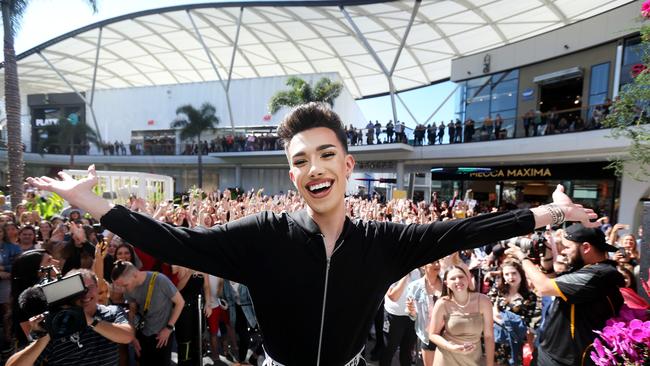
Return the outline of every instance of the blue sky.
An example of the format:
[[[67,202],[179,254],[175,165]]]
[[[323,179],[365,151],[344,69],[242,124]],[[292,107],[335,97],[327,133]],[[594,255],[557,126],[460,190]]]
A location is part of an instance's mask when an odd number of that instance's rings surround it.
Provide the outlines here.
[[[17,35],[15,46],[17,54],[65,33],[92,23],[121,15],[148,9],[159,8],[183,4],[205,3],[209,0],[98,0],[99,8],[97,13],[93,14],[91,9],[84,0],[31,0],[24,17],[22,26]],[[401,96],[416,119],[422,124],[456,86],[452,82],[447,82],[436,85],[402,93]],[[357,101],[367,120],[379,120],[383,123],[392,117],[390,97],[385,96]],[[440,110],[431,121],[449,120],[453,117],[455,100],[453,96]],[[409,127],[413,127],[415,123],[401,104],[396,98],[398,119],[405,121]]]

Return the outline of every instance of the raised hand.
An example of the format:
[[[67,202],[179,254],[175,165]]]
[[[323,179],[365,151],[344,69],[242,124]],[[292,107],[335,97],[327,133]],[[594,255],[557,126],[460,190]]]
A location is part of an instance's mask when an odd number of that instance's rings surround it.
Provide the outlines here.
[[[585,208],[581,205],[573,203],[571,199],[565,194],[563,185],[558,184],[556,190],[552,193],[553,203],[561,207],[565,215],[565,221],[579,221],[586,227],[598,227],[602,224],[599,222],[591,222],[590,219],[597,219],[597,214],[591,209]]]
[[[31,177],[26,179],[29,184],[39,189],[56,193],[69,202],[73,202],[75,197],[76,196],[83,192],[91,192],[92,188],[97,184],[97,177],[94,164],[88,167],[88,175],[80,180],[76,180],[66,173],[62,171],[58,173],[60,180],[53,179],[49,177],[45,176],[35,178]]]
[[[92,190],[98,181],[94,165],[88,166],[88,173],[86,177],[76,180],[69,175],[63,172],[58,172],[59,180],[44,176],[37,178],[32,177],[27,178],[27,182],[31,185],[39,189],[56,193],[71,204],[88,212],[96,219],[100,219],[105,214],[112,208],[112,204],[95,194]]]

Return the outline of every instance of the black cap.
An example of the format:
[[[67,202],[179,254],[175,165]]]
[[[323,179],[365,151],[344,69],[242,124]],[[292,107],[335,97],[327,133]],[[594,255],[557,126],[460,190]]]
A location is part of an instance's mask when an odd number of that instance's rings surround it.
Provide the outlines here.
[[[581,243],[587,242],[604,252],[614,252],[618,250],[618,248],[606,243],[605,234],[598,228],[588,228],[578,223],[570,226],[565,230],[565,238],[571,241]]]

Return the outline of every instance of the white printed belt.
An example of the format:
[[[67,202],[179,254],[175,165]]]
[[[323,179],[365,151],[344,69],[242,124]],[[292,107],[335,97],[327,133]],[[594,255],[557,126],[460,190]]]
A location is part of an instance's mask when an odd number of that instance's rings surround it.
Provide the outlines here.
[[[342,366],[357,366],[361,365],[361,361],[363,360],[365,361],[362,356],[363,351],[365,347],[363,347],[356,356],[355,356],[349,361]],[[265,357],[264,361],[262,365],[265,366],[285,366],[285,365],[272,359],[265,350]]]

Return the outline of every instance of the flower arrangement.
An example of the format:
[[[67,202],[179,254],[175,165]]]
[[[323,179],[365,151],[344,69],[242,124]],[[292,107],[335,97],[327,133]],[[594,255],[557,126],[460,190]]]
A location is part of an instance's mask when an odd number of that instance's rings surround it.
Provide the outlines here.
[[[594,349],[590,355],[595,364],[599,366],[613,366],[617,365],[636,366],[650,365],[650,321],[647,320],[647,314],[645,310],[635,310],[624,305],[621,309],[618,317],[609,319],[602,331],[594,331],[600,336],[593,341]]]

